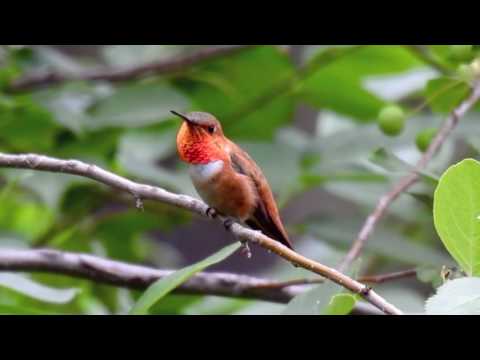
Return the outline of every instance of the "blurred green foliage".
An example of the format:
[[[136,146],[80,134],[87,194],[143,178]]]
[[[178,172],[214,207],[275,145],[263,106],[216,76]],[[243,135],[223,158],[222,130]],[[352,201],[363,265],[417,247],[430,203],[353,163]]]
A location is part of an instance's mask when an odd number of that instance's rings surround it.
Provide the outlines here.
[[[225,133],[247,150],[263,169],[282,208],[287,211],[292,203],[314,210],[286,224],[300,252],[332,266],[345,252],[380,196],[415,164],[422,154],[416,147],[416,136],[426,129],[439,128],[444,118],[469,92],[469,83],[454,73],[459,66],[469,64],[479,53],[478,47],[427,46],[420,52],[413,46],[306,46],[300,59],[293,59],[287,47],[255,46],[214,59],[206,60],[170,74],[112,83],[107,81],[71,81],[14,93],[8,88],[14,80],[31,73],[50,71],[77,76],[92,69],[134,66],[197,51],[199,47],[152,45],[147,46],[121,45],[96,47],[94,53],[70,52],[58,46],[0,46],[0,151],[7,153],[35,152],[63,158],[75,158],[96,164],[133,179],[159,185],[173,191],[195,195],[184,164],[179,162],[175,153],[175,136],[179,123],[168,111],[209,111],[221,120]],[[167,268],[175,264],[187,265],[179,251],[161,242],[153,234],[159,231],[166,236],[195,221],[187,212],[161,204],[147,204],[144,212],[136,211],[134,200],[91,181],[62,174],[48,174],[22,170],[0,169],[0,248],[40,246],[90,253],[115,259]],[[422,180],[396,201],[368,244],[359,266],[370,273],[427,265],[434,274],[453,262],[435,234],[430,205],[438,176],[459,156],[478,157],[479,148],[475,135],[480,129],[477,111],[466,117],[422,175]],[[7,274],[0,274],[0,313],[33,314],[126,314],[142,293],[53,274]],[[358,299],[345,293],[337,286],[321,284],[287,306],[251,300],[169,294],[149,309],[149,313],[160,314],[305,313],[310,314],[347,314]],[[426,294],[433,292],[431,277],[421,283],[399,283],[400,291],[380,287],[378,291],[393,303],[400,302],[406,311],[422,312]],[[378,113],[393,104],[405,110],[404,131],[392,137],[385,136],[378,127]],[[280,262],[257,273],[278,280],[309,276],[306,272]],[[315,115],[307,120],[299,118],[298,106],[308,106]],[[319,190],[331,197],[323,203],[307,198]],[[465,145],[461,155],[457,152],[459,143]]]

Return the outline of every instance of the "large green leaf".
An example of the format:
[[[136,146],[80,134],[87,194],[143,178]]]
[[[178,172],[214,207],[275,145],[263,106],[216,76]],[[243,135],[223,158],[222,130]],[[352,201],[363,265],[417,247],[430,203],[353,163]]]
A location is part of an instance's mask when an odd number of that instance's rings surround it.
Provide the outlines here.
[[[89,116],[87,113],[88,108],[93,105],[96,101],[100,99],[105,91],[99,86],[95,86],[90,84],[79,82],[75,82],[65,84],[61,86],[38,90],[32,93],[32,99],[36,102],[47,108],[53,116],[56,122],[69,129],[76,134],[81,134],[87,126]]]
[[[448,281],[437,289],[437,293],[427,300],[425,308],[427,314],[432,315],[480,315],[480,278],[467,277]]]
[[[0,94],[0,145],[8,150],[13,150],[17,152],[26,151],[37,152],[46,151],[52,147],[58,127],[54,122],[52,117],[47,110],[33,102],[26,96],[2,99]]]
[[[25,175],[19,179],[19,185],[30,190],[38,196],[50,209],[55,210],[58,208],[61,198],[67,189],[73,184],[79,184],[89,182],[88,179],[67,174],[54,173],[30,171],[21,170],[23,171],[6,169],[5,173],[8,177],[17,176],[20,174]]]
[[[159,162],[175,152],[175,136],[176,129],[167,129],[163,131],[128,131],[121,137],[118,148],[117,155],[118,164],[131,175],[135,176],[143,181],[147,180],[154,183],[185,194],[196,196],[196,192],[192,184],[187,171],[184,166],[179,170],[169,169],[159,164]]]
[[[189,106],[189,102],[181,93],[161,82],[156,81],[154,82],[139,82],[120,86],[116,88],[112,95],[96,103],[89,113],[90,117],[87,120],[88,127],[92,129],[96,129],[104,127],[138,127],[147,125],[167,119],[171,117],[170,111],[177,108],[181,111]]]
[[[257,105],[258,100],[268,94],[283,81],[290,78],[293,74],[294,69],[288,55],[275,46],[263,46],[244,50],[223,58],[206,62],[196,67],[176,82],[177,86],[189,96],[196,110],[211,112],[221,121],[227,135],[236,138],[255,140],[271,138],[278,127],[290,120],[294,109],[294,104],[291,96],[281,96],[274,94],[272,101],[268,101],[260,106]]]
[[[426,84],[425,95],[433,111],[441,113],[447,113],[453,110],[469,93],[469,88],[467,84],[455,79],[443,77],[431,80]]]
[[[442,176],[434,195],[434,219],[435,227],[446,248],[467,274],[474,276],[480,275],[480,165],[476,160],[466,159],[449,168]]]
[[[133,209],[133,199],[132,201],[132,209],[115,214],[111,214],[98,224],[95,230],[96,236],[101,239],[108,256],[111,258],[119,259],[132,262],[144,260],[148,255],[148,249],[149,243],[146,238],[141,236],[147,232],[161,229],[165,230],[178,224],[178,222],[174,217],[160,216],[152,212],[147,211],[143,212]]]
[[[238,250],[241,245],[238,241],[222,249],[216,253],[197,263],[177,271],[169,276],[159,280],[150,286],[143,294],[131,310],[129,314],[138,315],[147,314],[150,307],[152,306],[177,287],[186,281],[192,276],[208,267],[224,260]]]
[[[411,53],[400,46],[367,46],[350,53],[319,69],[303,83],[300,93],[303,99],[315,106],[322,108],[327,108],[361,121],[374,120],[385,101],[365,89],[362,82],[366,76],[399,73],[422,65]],[[321,56],[323,50],[316,56]],[[311,61],[315,61],[315,56]]]
[[[12,191],[12,193],[7,193],[3,192],[0,198],[1,205],[0,208],[0,227],[3,231],[12,232],[20,235],[26,239],[32,239],[43,233],[50,225],[53,221],[53,214],[50,208],[40,202],[36,201],[26,194],[22,192],[16,192]]]
[[[55,117],[56,121],[78,134],[82,134],[85,130],[89,131],[115,127],[136,128],[160,122],[171,118],[170,110],[175,109],[181,111],[189,107],[189,102],[187,98],[163,81],[141,81],[113,87],[80,83],[76,82],[67,84],[60,87],[34,92],[34,99],[49,109]]]

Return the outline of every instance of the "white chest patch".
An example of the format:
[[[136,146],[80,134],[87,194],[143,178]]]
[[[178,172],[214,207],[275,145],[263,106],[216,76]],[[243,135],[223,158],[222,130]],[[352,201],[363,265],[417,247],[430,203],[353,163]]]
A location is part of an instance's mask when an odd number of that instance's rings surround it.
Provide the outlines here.
[[[221,160],[217,160],[206,164],[190,165],[190,175],[193,181],[199,183],[207,182],[213,177],[219,173],[223,168],[224,162]]]

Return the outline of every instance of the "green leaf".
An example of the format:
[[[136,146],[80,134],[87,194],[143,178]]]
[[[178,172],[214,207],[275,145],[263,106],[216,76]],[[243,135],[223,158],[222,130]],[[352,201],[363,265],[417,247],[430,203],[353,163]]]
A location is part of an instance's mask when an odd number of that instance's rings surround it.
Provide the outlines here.
[[[33,99],[38,103],[46,107],[54,116],[56,122],[69,129],[79,136],[86,131],[98,133],[106,128],[135,128],[161,122],[171,117],[170,110],[175,109],[183,110],[189,106],[189,100],[179,92],[164,82],[154,81],[146,82],[142,81],[119,86],[115,88],[103,85],[93,85],[77,82],[69,83],[58,88],[54,88],[37,91],[33,94]],[[112,129],[102,136],[111,136]],[[85,136],[84,142],[92,140]]]
[[[54,313],[52,312],[43,310],[30,307],[18,306],[3,304],[0,303],[0,315],[51,315]]]
[[[346,315],[350,313],[355,305],[357,300],[355,296],[351,294],[343,293],[342,294],[338,294],[332,297],[324,312],[325,315]]]
[[[437,293],[427,300],[425,308],[427,314],[432,315],[480,315],[480,278],[467,277],[448,281],[437,289]]]
[[[450,54],[451,53],[450,49],[450,45],[430,45],[426,47],[429,49],[429,50],[434,59],[446,69],[451,68],[452,72],[455,69],[456,63],[452,61]]]
[[[0,214],[0,228],[4,231],[10,231],[19,234],[28,239],[34,238],[46,231],[53,221],[54,217],[51,209],[38,201],[36,201],[24,193],[15,192],[10,194],[4,192],[1,199]]]
[[[309,152],[320,156],[320,161],[313,165],[311,170],[323,175],[329,175],[333,173],[341,171],[346,172],[351,172],[355,165],[365,166],[365,161],[376,149],[383,148],[395,153],[404,153],[409,147],[413,147],[414,145],[412,140],[418,132],[426,126],[438,126],[438,119],[428,116],[411,118],[408,125],[403,133],[397,137],[387,137],[382,135],[376,124],[353,124],[347,120],[336,115],[324,114],[322,118],[321,124],[323,128],[321,133],[312,139],[308,150]],[[434,169],[444,162],[448,165],[447,159],[443,160],[447,154],[448,162],[451,158],[448,152],[448,146],[442,148],[442,152],[439,153],[434,164],[430,164],[429,169]],[[398,163],[393,167],[398,168]],[[425,175],[433,175],[424,172]],[[333,126],[333,130],[328,129]],[[474,131],[470,129],[470,134]]]
[[[69,74],[73,75],[80,74],[84,67],[78,60],[78,58],[68,55],[64,52],[60,51],[60,49],[49,46],[40,46],[33,49],[37,61],[43,65],[46,66],[53,71],[63,74]]]
[[[40,198],[44,204],[48,205],[52,210],[56,210],[58,207],[62,197],[69,187],[73,184],[86,183],[87,179],[66,174],[40,172],[36,171],[27,171],[23,173],[25,176],[19,180],[19,185],[30,190]],[[18,174],[18,170],[12,170],[12,174]]]
[[[200,300],[183,309],[182,314],[187,315],[226,315],[235,314],[239,312],[244,310],[256,302],[254,301],[245,299],[235,298],[225,298],[214,296],[202,296]]]
[[[2,64],[2,66],[0,69],[0,90],[2,90],[7,87],[8,84],[12,81],[18,76],[20,72],[18,68],[17,67],[12,65]]]
[[[170,110],[175,109],[183,110],[189,106],[189,101],[180,93],[163,82],[139,82],[118,87],[111,96],[97,102],[89,112],[89,117],[86,122],[90,129],[96,129],[106,127],[139,127],[159,122],[171,118]]]
[[[418,243],[407,237],[403,234],[391,224],[380,224],[372,235],[365,250],[365,254],[370,253],[407,264],[412,265],[437,265],[450,264],[448,254],[431,247],[426,244]],[[320,241],[321,240],[348,249],[351,245],[351,239],[355,238],[364,220],[363,218],[355,219],[350,217],[341,219],[326,219],[321,222],[312,223],[307,226],[308,231]]]
[[[294,67],[288,55],[277,47],[273,46],[262,46],[244,50],[222,58],[204,62],[175,82],[176,86],[190,98],[195,108],[212,113],[221,121],[225,132],[229,137],[256,140],[271,139],[276,129],[290,121],[294,108],[294,102],[292,96],[274,96],[271,101],[260,106],[256,105],[258,100],[271,93],[274,88],[294,74]]]
[[[164,159],[175,151],[175,143],[176,129],[167,129],[163,131],[128,131],[120,139],[116,156],[119,165],[130,174],[135,176],[143,180],[147,180],[181,193],[196,196],[196,192],[187,171],[183,168],[178,171],[164,167],[159,165],[159,161]]]
[[[434,195],[434,221],[435,227],[443,243],[451,255],[460,265],[466,273],[472,276],[480,276],[480,165],[476,160],[466,159],[450,167],[441,177]]]
[[[161,301],[150,307],[148,313],[152,315],[185,315],[186,309],[200,302],[209,296],[196,295],[170,294],[164,297]],[[132,306],[130,306],[126,312],[128,313]]]
[[[177,287],[186,281],[192,276],[208,267],[224,260],[238,250],[241,245],[239,241],[224,248],[207,258],[197,263],[177,271],[169,276],[157,281],[146,290],[133,307],[129,313],[133,315],[138,315],[147,314],[150,307],[152,306]]]
[[[146,239],[140,236],[146,232],[161,229],[165,230],[177,225],[179,222],[171,217],[164,216],[160,217],[156,214],[151,212],[140,212],[134,208],[117,214],[112,214],[102,221],[96,226],[95,233],[98,238],[101,239],[104,246],[109,257],[126,261],[134,262],[143,261],[149,252],[145,251]]]
[[[399,46],[367,46],[348,54],[321,68],[305,81],[300,89],[300,96],[311,105],[322,108],[327,108],[361,121],[371,121],[375,119],[379,111],[385,104],[384,100],[364,88],[363,80],[368,76],[390,74],[406,71],[421,64],[411,53]],[[315,61],[315,56],[311,61]]]
[[[332,282],[328,282],[314,287],[307,291],[298,295],[290,301],[283,313],[287,315],[341,315],[348,314],[356,303],[355,296],[347,293],[342,293],[343,289],[342,287]]]
[[[434,288],[436,288],[442,285],[441,270],[441,268],[437,266],[420,266],[416,268],[416,276],[418,280],[422,282],[431,284]]]
[[[64,304],[70,302],[76,295],[78,291],[77,289],[59,289],[48,287],[42,284],[35,282],[28,278],[18,274],[2,273],[0,275],[0,286],[10,289],[22,294],[40,301],[58,304]]]
[[[414,170],[414,166],[406,162],[400,158],[390,151],[383,148],[378,149],[370,156],[369,161],[383,168],[389,173],[402,176],[406,175]],[[424,170],[416,170],[420,175],[430,183],[435,184],[438,182],[438,178],[436,175]]]
[[[31,309],[27,309],[15,306],[9,305],[0,304],[0,315],[39,315],[43,314],[42,312],[33,310]]]
[[[31,101],[28,97],[22,96],[10,98],[12,105],[5,105],[5,102],[0,102],[0,140],[2,144],[4,143],[8,144],[8,149],[13,148],[16,152],[25,151],[39,152],[49,150],[53,144],[58,128],[49,112]]]
[[[467,84],[458,80],[444,77],[436,79],[430,80],[427,84],[425,92],[425,95],[433,111],[441,113],[447,113],[453,110],[469,93],[469,88]]]
[[[57,87],[49,88],[38,90],[32,93],[33,100],[47,108],[55,118],[55,121],[64,127],[69,129],[76,134],[81,134],[85,129],[89,116],[87,113],[88,108],[101,98],[101,87],[81,82],[73,82]]]

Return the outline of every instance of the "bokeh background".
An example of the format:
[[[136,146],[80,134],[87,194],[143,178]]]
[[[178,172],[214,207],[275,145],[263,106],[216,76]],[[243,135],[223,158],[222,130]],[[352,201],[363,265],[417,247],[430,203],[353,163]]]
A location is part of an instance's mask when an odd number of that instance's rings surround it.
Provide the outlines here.
[[[204,45],[187,46],[159,45],[0,45],[0,151],[7,153],[36,153],[91,162],[137,181],[158,185],[172,191],[197,196],[189,180],[186,165],[178,161],[174,140],[180,124],[168,111],[207,111],[221,120],[225,134],[246,149],[265,172],[281,208],[282,217],[298,252],[333,267],[339,262],[377,201],[422,155],[419,136],[439,128],[449,112],[468,92],[468,74],[463,67],[474,59],[477,46],[244,46],[240,47]],[[46,247],[86,253],[162,268],[176,269],[203,259],[234,240],[219,223],[206,220],[170,206],[145,201],[145,211],[138,211],[132,198],[83,178],[22,170],[0,169],[0,248]],[[425,300],[432,292],[442,266],[454,264],[435,233],[432,221],[432,196],[436,179],[452,162],[467,156],[478,157],[480,125],[477,106],[461,123],[426,170],[420,182],[403,194],[394,204],[369,241],[361,258],[354,266],[356,274],[375,274],[418,267],[419,276],[377,286],[378,292],[405,311],[422,313]],[[0,313],[30,313],[123,314],[141,293],[59,275],[2,273],[0,280]],[[258,301],[207,296],[169,295],[151,311],[158,314],[278,314],[285,310],[285,305]],[[259,276],[280,280],[313,277],[308,272],[298,269],[256,246],[251,260],[237,254],[210,269]],[[173,61],[222,47],[219,55],[139,77],[105,80],[83,80],[88,75],[121,71],[161,61]],[[404,111],[400,133],[389,137],[377,124],[381,110],[394,104]],[[19,81],[24,78],[45,80],[35,83]],[[66,81],[50,82],[62,76]]]

